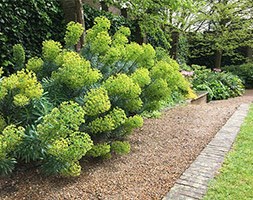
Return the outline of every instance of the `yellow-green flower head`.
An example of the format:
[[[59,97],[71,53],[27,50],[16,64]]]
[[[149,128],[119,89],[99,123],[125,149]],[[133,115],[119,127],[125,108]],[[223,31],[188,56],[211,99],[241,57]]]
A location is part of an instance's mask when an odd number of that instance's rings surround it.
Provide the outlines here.
[[[125,74],[117,74],[119,75],[109,77],[103,85],[103,86],[108,92],[109,96],[119,96],[123,98],[138,98],[141,93],[141,89],[139,85],[133,81],[134,80]]]
[[[21,127],[17,127],[13,124],[6,127],[5,128],[0,136],[0,144],[3,144],[5,148],[4,151],[8,153],[15,149],[16,146],[21,143],[23,136],[24,138],[24,133],[25,129],[24,128],[20,126]]]
[[[5,77],[2,82],[2,86],[6,88],[4,89],[11,90],[12,90],[16,88],[18,84],[19,80],[17,75],[15,74],[12,75],[8,77]]]
[[[29,100],[30,101],[25,95],[21,94],[18,94],[14,96],[14,99],[13,103],[18,106],[22,106],[21,107],[26,105],[29,104]]]
[[[77,23],[72,21],[67,24],[67,27],[64,39],[66,44],[66,46],[70,47],[76,45],[78,42],[80,38],[84,31],[84,29],[80,23]]]
[[[130,127],[133,128],[139,128],[143,126],[143,118],[139,115],[135,115],[132,117],[130,117],[127,119],[125,124]]]
[[[62,64],[57,71],[53,72],[52,77],[54,79],[61,83],[63,83],[69,87],[74,89],[78,89],[84,86],[90,85],[96,82],[100,79],[102,75],[99,71],[94,69],[94,70],[90,67],[90,63],[79,55],[78,53],[74,52],[66,52],[61,55],[61,59],[58,61],[63,63]]]
[[[100,133],[114,130],[120,126],[121,125],[125,123],[125,121],[127,118],[125,114],[124,110],[123,110],[119,108],[114,108],[110,113],[103,117],[98,118],[91,122],[89,125],[91,132],[97,134],[95,133]]]
[[[53,142],[49,147],[48,149],[48,153],[56,157],[62,157],[62,155],[64,155],[68,150],[68,139],[62,138],[60,138],[54,141]]]
[[[97,144],[93,146],[91,150],[88,151],[86,155],[88,156],[97,157],[104,156],[109,153],[110,153],[110,145],[106,143],[101,143],[103,144]]]
[[[172,66],[166,62],[164,61],[160,61],[158,62],[157,62],[155,66],[151,69],[151,77],[155,79],[165,79],[165,80],[171,75],[169,74],[175,73],[175,72]]]
[[[108,33],[108,31],[110,28],[110,20],[106,19],[108,18],[102,17],[97,17],[96,19],[95,17],[94,24],[95,24],[92,28],[87,31],[86,36],[86,41],[87,43],[91,43],[92,41],[96,40],[98,34],[102,32]]]
[[[70,177],[68,176],[72,177],[75,177],[80,175],[81,171],[81,167],[78,161],[74,162],[69,163],[68,167],[63,169],[62,169],[61,173],[63,176]]]
[[[3,69],[4,68],[0,67],[0,79],[4,73]]]
[[[48,153],[52,155],[58,159],[67,163],[76,163],[79,167],[78,160],[79,160],[84,156],[85,156],[88,151],[92,148],[93,144],[93,142],[88,134],[77,131],[70,131],[68,137],[66,138],[61,137],[61,138],[54,140],[48,147]],[[61,172],[64,175],[78,176],[80,173],[81,168],[78,167],[76,170],[76,167],[72,168],[73,167],[69,166]]]
[[[0,82],[0,100],[2,100],[8,93],[8,89],[7,91],[6,87],[4,87]]]
[[[86,114],[87,115],[91,116],[95,116],[99,114],[103,113],[109,110],[111,106],[111,105],[107,92],[104,88],[101,88],[97,89],[93,89],[84,96],[85,105],[83,107]]]
[[[158,100],[157,101],[165,100],[170,96],[171,92],[166,81],[163,79],[156,79],[155,82],[148,86],[148,88],[146,90],[146,96],[152,101]]]
[[[26,69],[36,72],[40,71],[42,68],[44,63],[42,59],[37,57],[32,57],[34,58],[29,59],[26,65]]]
[[[120,60],[121,56],[122,55],[120,50],[118,48],[114,47],[110,47],[104,56],[100,56],[101,62],[108,65],[111,65],[116,62]]]
[[[96,17],[94,20],[94,24],[95,24],[92,29],[93,29],[100,32],[102,31],[106,31],[109,30],[111,25],[110,20],[105,17],[101,16],[103,17]]]
[[[106,31],[102,31],[101,33],[100,31],[92,41],[90,41],[90,49],[93,54],[102,54],[106,53],[109,49],[112,42],[111,37],[110,37],[108,32]]]
[[[131,33],[129,28],[125,27],[121,26],[123,27],[119,27],[121,28],[117,31],[116,32],[113,37],[113,42],[112,42],[114,46],[124,45],[128,43],[128,38],[126,37],[130,36]]]
[[[58,42],[56,42],[52,40],[47,40],[49,41],[45,41],[41,44],[43,45],[42,48],[42,54],[45,61],[49,61],[50,62],[54,61],[57,56],[59,55],[62,50],[62,45]]]
[[[179,65],[176,60],[173,59],[168,56],[166,57],[166,61],[171,67],[172,65],[173,70],[175,71],[179,71],[179,67],[180,69]]]
[[[130,152],[131,147],[129,143],[130,142],[124,141],[114,141],[113,143],[112,141],[111,147],[112,151],[113,151],[118,154],[120,155],[127,154]]]
[[[19,71],[15,74],[13,74],[9,77],[5,77],[2,81],[1,87],[0,87],[3,92],[9,91],[13,91],[12,93],[14,96],[14,104],[18,106],[23,106],[29,103],[31,99],[38,99],[42,96],[43,90],[42,86],[37,80],[36,76],[32,71],[26,70],[22,69],[24,70]]]
[[[131,77],[135,83],[136,83],[142,88],[147,85],[151,82],[151,78],[150,78],[148,69],[144,68],[138,68],[132,75],[131,73]]]
[[[70,101],[71,102],[64,102],[58,107],[60,108],[55,108],[47,115],[43,117],[43,123],[38,125],[37,128],[38,132],[44,140],[53,140],[57,139],[61,137],[65,138],[69,133],[69,130],[78,131],[81,124],[84,123],[84,111],[81,106],[74,102]]]
[[[122,107],[123,108],[128,111],[130,112],[134,112],[140,110],[143,104],[142,100],[140,99],[142,98],[136,97],[138,98],[128,99],[126,102]]]
[[[139,59],[140,59],[144,52],[144,49],[138,44],[134,42],[130,42],[132,43],[126,45],[125,52],[126,50],[125,55],[125,60],[128,61],[135,61]]]
[[[138,66],[147,68],[149,69],[153,67],[154,66],[156,53],[153,47],[151,46],[153,45],[147,44],[142,44],[143,52],[142,57],[141,55],[141,59],[138,60]]]

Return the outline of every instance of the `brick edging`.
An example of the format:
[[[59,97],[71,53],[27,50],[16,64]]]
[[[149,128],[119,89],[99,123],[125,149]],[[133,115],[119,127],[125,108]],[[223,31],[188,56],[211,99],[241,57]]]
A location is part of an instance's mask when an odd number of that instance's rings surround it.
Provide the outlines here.
[[[221,167],[223,162],[226,155],[230,149],[236,137],[240,130],[241,125],[247,115],[250,105],[248,104],[243,104],[239,106],[239,107],[229,119],[223,127],[219,130],[215,136],[211,141],[202,151],[196,159],[184,173],[180,177],[175,184],[167,194],[162,200],[191,200],[202,199],[207,191],[208,184],[214,177],[218,171]]]

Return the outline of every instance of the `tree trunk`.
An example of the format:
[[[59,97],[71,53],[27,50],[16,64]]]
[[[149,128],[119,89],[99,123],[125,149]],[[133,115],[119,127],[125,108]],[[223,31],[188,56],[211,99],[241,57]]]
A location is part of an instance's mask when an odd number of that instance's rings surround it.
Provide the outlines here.
[[[215,57],[215,66],[214,67],[218,69],[222,68],[221,67],[222,54],[222,50],[216,50]]]
[[[178,46],[180,33],[179,32],[174,30],[171,34],[172,34],[172,39],[170,53],[171,58],[175,59],[175,61],[178,57]]]
[[[125,8],[121,8],[120,12],[121,10],[121,16],[124,16],[122,17],[127,18],[127,9]]]
[[[85,29],[84,19],[83,8],[82,4],[82,0],[63,0],[61,1],[63,10],[65,15],[65,18],[66,22],[75,21],[75,22],[79,22]],[[76,46],[76,50],[79,52],[84,43],[85,33],[83,33],[80,39],[80,40]]]
[[[76,21],[80,23],[84,28],[84,30],[85,30],[84,15],[83,10],[82,0],[75,0],[76,14]],[[78,43],[76,46],[76,50],[79,52],[82,47],[83,47],[85,39],[85,31],[83,33],[84,34],[82,34]]]
[[[103,10],[108,12],[109,10],[109,6],[108,8],[107,4],[103,1],[100,2],[102,9]]]
[[[253,60],[253,51],[251,47],[247,46],[247,59],[252,60]]]
[[[138,44],[143,44],[145,41],[144,37],[142,36],[141,29],[139,25],[139,22],[136,27],[136,31],[134,35],[135,35],[135,39]]]

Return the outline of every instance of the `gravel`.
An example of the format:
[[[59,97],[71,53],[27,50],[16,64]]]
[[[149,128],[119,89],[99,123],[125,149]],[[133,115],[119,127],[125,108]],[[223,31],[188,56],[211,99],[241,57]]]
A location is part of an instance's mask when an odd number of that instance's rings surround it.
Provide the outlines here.
[[[184,171],[194,160],[201,151],[209,142],[241,103],[248,103],[253,101],[253,91],[251,90],[246,92],[244,96],[222,101],[214,101],[207,104],[179,106],[165,111],[160,119],[146,119],[143,127],[135,131],[129,138],[132,148],[131,153],[124,156],[116,156],[109,160],[99,160],[90,162],[84,161],[82,163],[83,170],[81,176],[76,178],[47,177],[39,173],[38,168],[31,167],[29,168],[21,166],[9,177],[0,179],[0,199],[30,199],[28,200],[39,199],[80,199],[91,200],[99,199],[106,200],[155,199],[161,199],[169,190]]]

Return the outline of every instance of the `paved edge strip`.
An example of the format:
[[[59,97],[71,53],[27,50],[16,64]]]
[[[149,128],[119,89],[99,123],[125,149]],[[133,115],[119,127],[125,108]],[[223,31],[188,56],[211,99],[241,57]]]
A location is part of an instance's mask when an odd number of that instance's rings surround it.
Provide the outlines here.
[[[248,104],[241,104],[238,108],[221,129],[217,133],[211,141],[202,151],[193,163],[185,171],[176,182],[171,189],[162,200],[199,200],[203,198],[207,191],[209,182],[214,178],[218,171],[221,167],[225,157],[231,148],[236,137],[239,132],[244,119],[247,115],[250,105]]]

